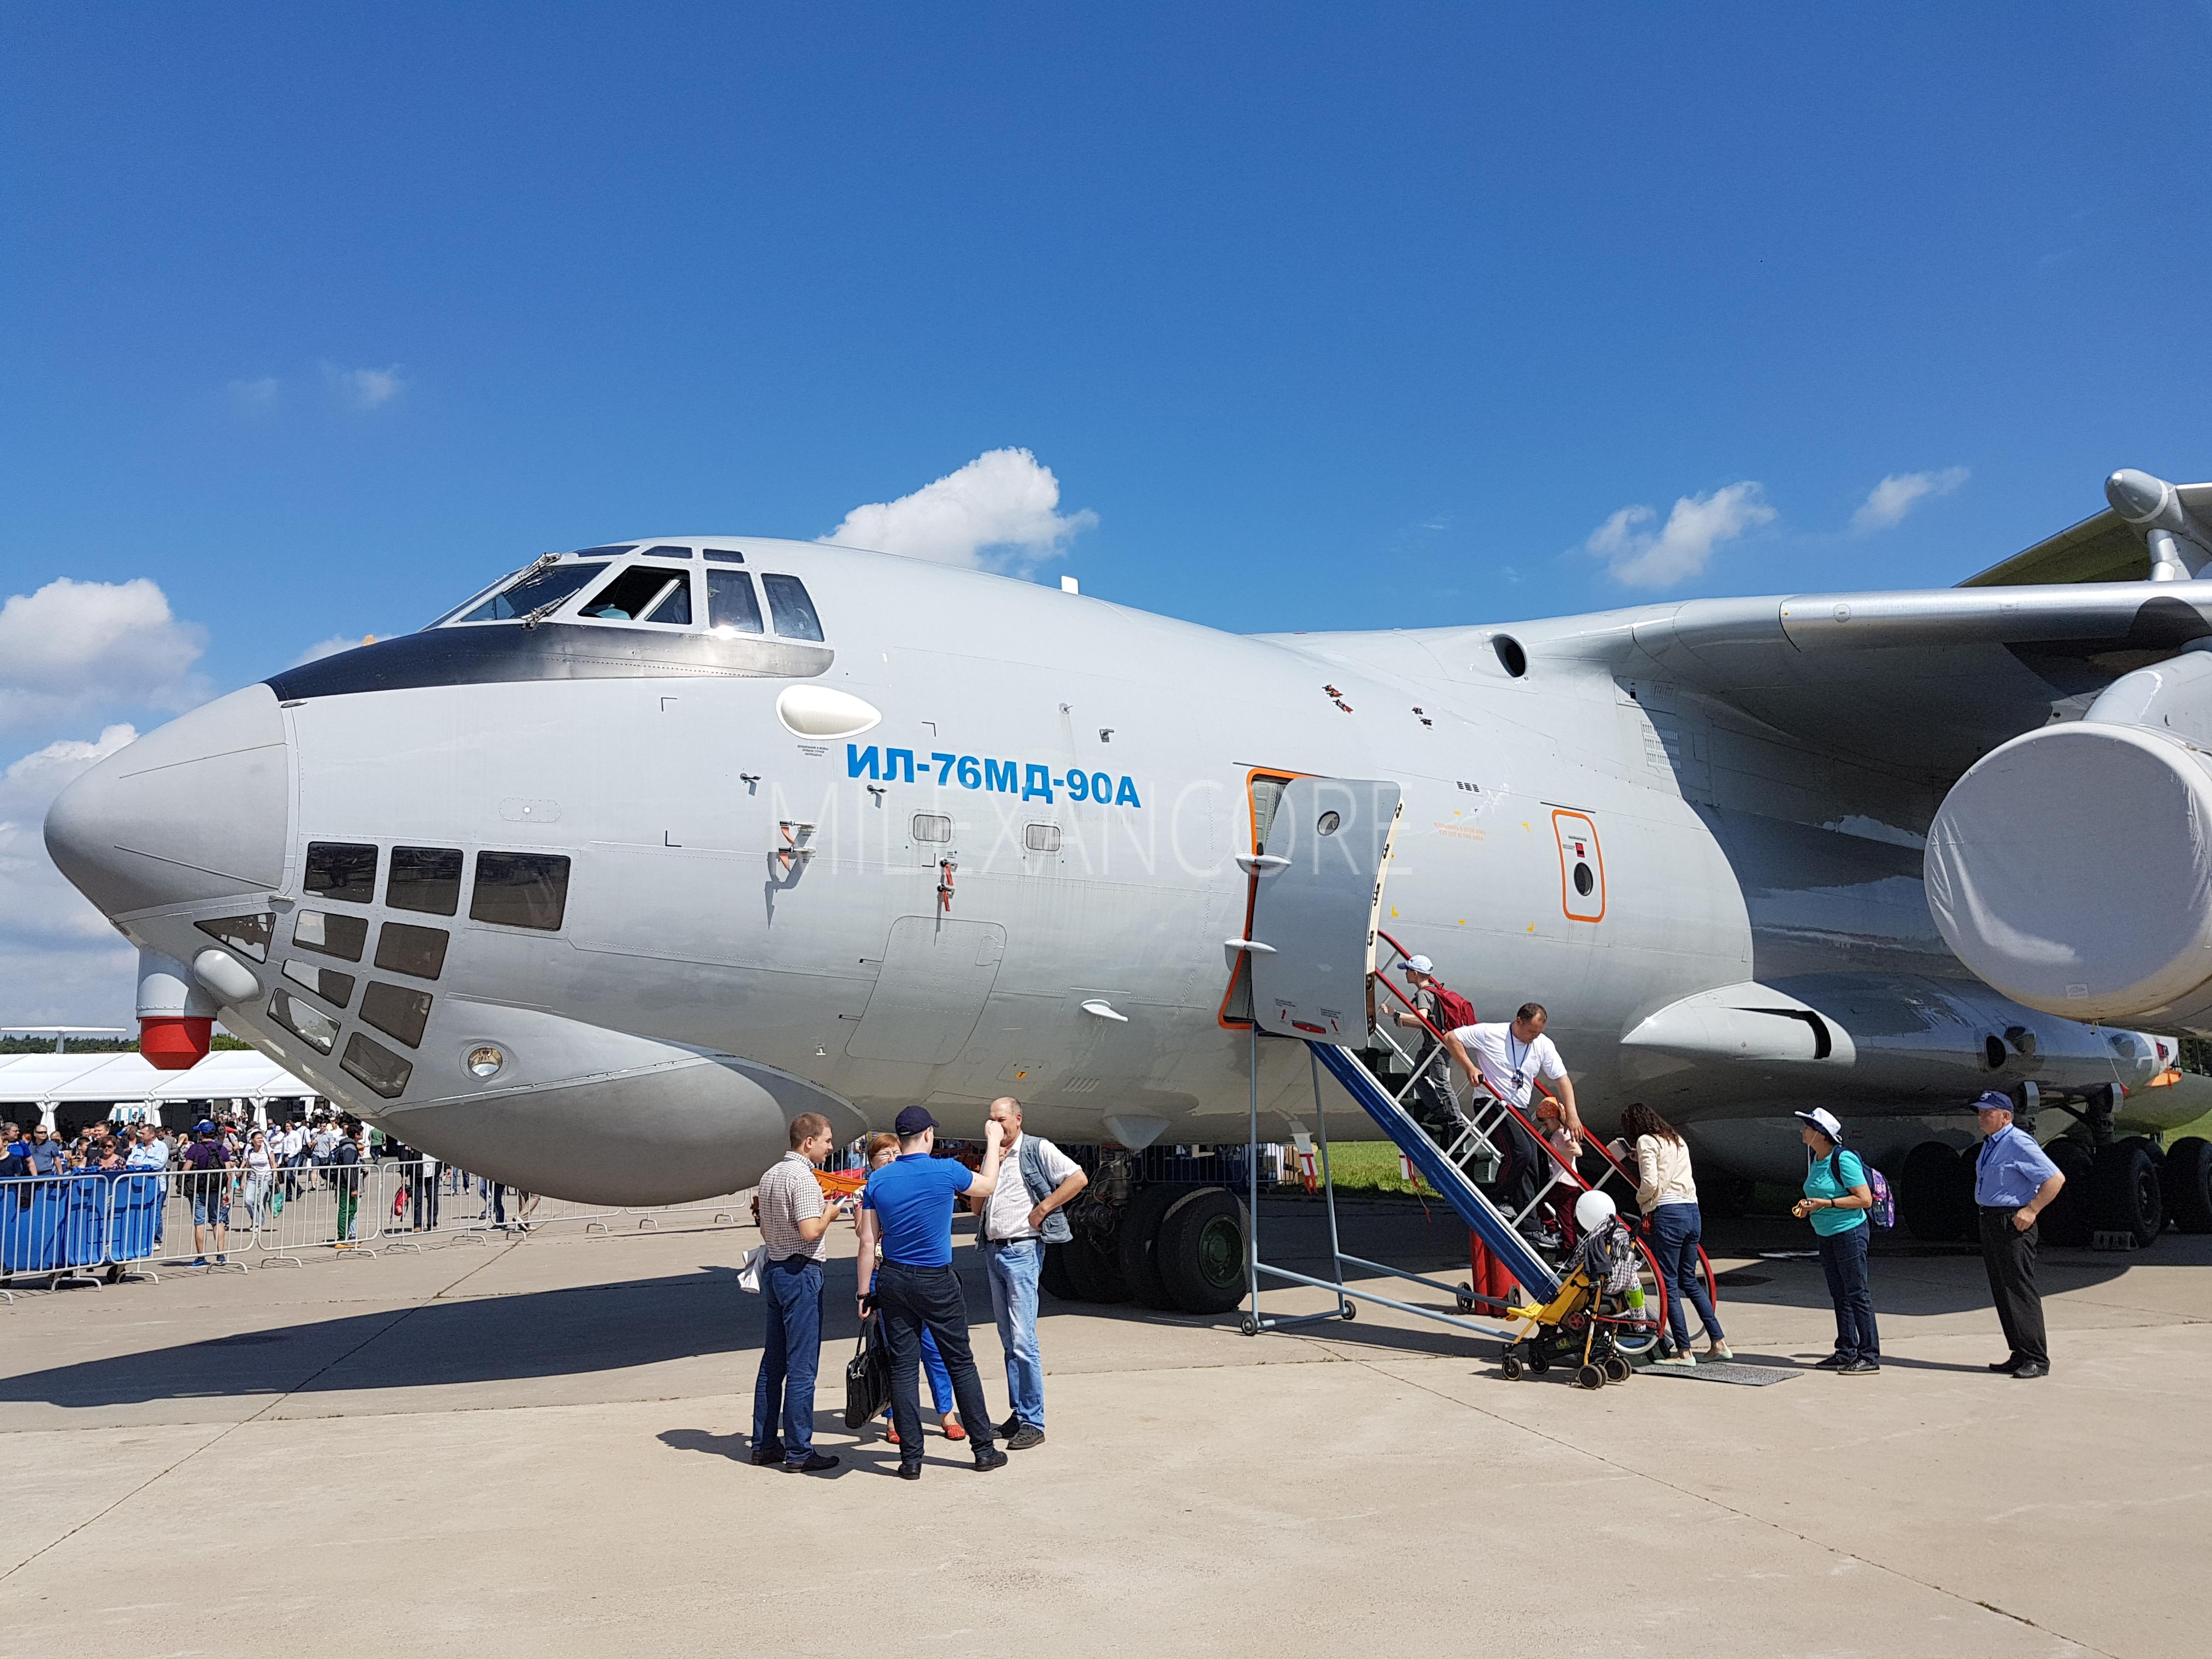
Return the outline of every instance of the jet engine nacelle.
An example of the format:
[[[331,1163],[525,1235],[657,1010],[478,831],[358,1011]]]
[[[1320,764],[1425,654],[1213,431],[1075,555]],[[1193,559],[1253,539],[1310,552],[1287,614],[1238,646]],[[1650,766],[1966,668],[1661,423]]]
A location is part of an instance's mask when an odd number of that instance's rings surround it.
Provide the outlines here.
[[[1989,985],[2030,1007],[2080,1021],[2120,1022],[2162,1032],[2212,1035],[2212,756],[2175,732],[2200,699],[2212,658],[2199,656],[2128,676],[2107,690],[2081,722],[2045,727],[1996,748],[1957,781],[1930,825],[1924,864],[1926,896],[1937,927],[1959,958]],[[2123,709],[2145,723],[2112,723],[2099,714]]]

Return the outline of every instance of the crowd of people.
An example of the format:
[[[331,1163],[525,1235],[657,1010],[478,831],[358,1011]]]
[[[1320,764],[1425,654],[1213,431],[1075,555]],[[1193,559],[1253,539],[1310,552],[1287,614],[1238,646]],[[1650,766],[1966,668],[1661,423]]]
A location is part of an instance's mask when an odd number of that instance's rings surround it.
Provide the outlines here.
[[[1470,1006],[1440,982],[1428,957],[1414,955],[1402,966],[1414,1015],[1397,1021],[1427,1028],[1419,1062],[1440,1046],[1478,1093],[1514,1109],[1498,1115],[1505,1142],[1499,1199],[1533,1244],[1549,1250],[1572,1244],[1572,1216],[1549,1198],[1579,1189],[1557,1176],[1579,1159],[1585,1135],[1568,1068],[1546,1032],[1548,1013],[1540,1003],[1524,1003],[1510,1022],[1476,1022]],[[2012,1099],[1993,1091],[1972,1103],[1983,1142],[1976,1161],[1975,1202],[1986,1273],[2008,1354],[1987,1369],[2023,1381],[2048,1376],[2050,1358],[2035,1273],[2041,1216],[2064,1185],[2064,1176],[2032,1135],[2015,1124]],[[1810,1224],[1835,1313],[1837,1344],[1816,1368],[1850,1376],[1877,1375],[1881,1359],[1869,1261],[1875,1224],[1888,1225],[1887,1185],[1845,1141],[1842,1123],[1825,1108],[1796,1112],[1808,1162],[1801,1194],[1791,1213]],[[1658,1364],[1686,1369],[1698,1364],[1689,1316],[1698,1318],[1709,1361],[1734,1358],[1699,1267],[1702,1219],[1688,1146],[1680,1131],[1641,1102],[1623,1109],[1620,1135],[1607,1148],[1615,1161],[1633,1170],[1644,1240],[1666,1288],[1668,1331]],[[1449,1116],[1449,1097],[1424,1072],[1417,1092],[1425,1125]]]
[[[230,1232],[236,1222],[257,1231],[274,1222],[307,1192],[328,1191],[334,1200],[337,1249],[350,1249],[359,1245],[364,1170],[378,1162],[404,1162],[409,1181],[394,1194],[392,1215],[380,1218],[385,1232],[433,1230],[440,1224],[441,1194],[465,1194],[473,1184],[482,1202],[476,1218],[503,1231],[526,1231],[538,1196],[440,1163],[342,1113],[331,1112],[259,1127],[228,1113],[201,1120],[189,1128],[173,1132],[156,1122],[94,1121],[68,1138],[43,1124],[0,1123],[0,1178],[50,1180],[88,1174],[139,1175],[173,1173],[179,1193],[191,1206],[195,1266],[227,1265]]]
[[[893,1134],[872,1137],[866,1147],[866,1182],[854,1200],[826,1198],[815,1175],[835,1147],[830,1125],[820,1114],[801,1114],[790,1127],[790,1151],[761,1178],[757,1198],[763,1241],[759,1281],[767,1314],[763,1356],[756,1383],[751,1462],[814,1474],[838,1468],[839,1458],[813,1447],[813,1406],[829,1229],[849,1210],[856,1214],[859,1311],[863,1322],[878,1319],[890,1365],[887,1440],[898,1449],[900,1478],[921,1479],[924,1435],[917,1373],[926,1368],[945,1438],[968,1443],[979,1472],[1005,1466],[1007,1450],[1030,1449],[1045,1441],[1043,1370],[1036,1322],[1044,1248],[1071,1237],[1065,1208],[1087,1186],[1087,1174],[1048,1139],[1024,1132],[1020,1103],[1005,1097],[991,1103],[983,1127],[983,1157],[973,1171],[957,1159],[935,1157],[937,1121],[924,1106],[908,1106],[897,1115]],[[952,1264],[952,1218],[962,1200],[975,1216],[1006,1368],[1009,1413],[994,1425],[970,1343],[965,1297]]]

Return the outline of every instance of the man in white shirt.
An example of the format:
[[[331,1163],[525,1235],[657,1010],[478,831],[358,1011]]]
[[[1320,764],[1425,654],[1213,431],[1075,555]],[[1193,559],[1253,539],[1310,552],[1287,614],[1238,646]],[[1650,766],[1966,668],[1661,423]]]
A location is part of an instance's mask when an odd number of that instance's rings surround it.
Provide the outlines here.
[[[1555,1046],[1545,1034],[1548,1014],[1541,1004],[1524,1003],[1510,1023],[1482,1023],[1447,1031],[1443,1040],[1447,1050],[1474,1085],[1527,1115],[1538,1078],[1556,1083],[1560,1139],[1553,1144],[1569,1159],[1578,1151],[1583,1132],[1571,1079]],[[1540,1227],[1532,1208],[1558,1167],[1554,1160],[1510,1117],[1505,1122],[1511,1155],[1502,1188],[1506,1206],[1523,1233]]]
[[[1011,1097],[993,1102],[988,1117],[1001,1126],[1005,1137],[1000,1176],[990,1195],[977,1204],[979,1243],[986,1259],[994,1316],[1005,1356],[1012,1413],[1000,1430],[1009,1449],[1030,1449],[1044,1440],[1042,1374],[1036,1328],[1038,1285],[1047,1243],[1066,1243],[1073,1237],[1063,1209],[1088,1184],[1086,1173],[1048,1139],[1023,1133],[1023,1108]]]

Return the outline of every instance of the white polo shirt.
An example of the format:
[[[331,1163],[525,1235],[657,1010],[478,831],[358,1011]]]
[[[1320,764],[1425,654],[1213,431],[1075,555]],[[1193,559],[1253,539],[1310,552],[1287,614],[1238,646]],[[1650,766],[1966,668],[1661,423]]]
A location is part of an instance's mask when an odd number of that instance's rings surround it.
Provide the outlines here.
[[[1517,1108],[1527,1108],[1538,1075],[1553,1081],[1566,1075],[1566,1067],[1547,1035],[1540,1034],[1526,1044],[1514,1034],[1511,1021],[1483,1023],[1460,1028],[1452,1033],[1464,1045],[1491,1092]]]
[[[1012,1242],[1040,1237],[1038,1231],[1029,1224],[1030,1212],[1045,1194],[1031,1196],[1021,1176],[1019,1155],[1026,1147],[1040,1158],[1046,1176],[1054,1188],[1079,1166],[1049,1140],[1024,1134],[1004,1152],[994,1189],[986,1202],[981,1236],[991,1242]],[[1027,1146],[1034,1139],[1035,1148]]]

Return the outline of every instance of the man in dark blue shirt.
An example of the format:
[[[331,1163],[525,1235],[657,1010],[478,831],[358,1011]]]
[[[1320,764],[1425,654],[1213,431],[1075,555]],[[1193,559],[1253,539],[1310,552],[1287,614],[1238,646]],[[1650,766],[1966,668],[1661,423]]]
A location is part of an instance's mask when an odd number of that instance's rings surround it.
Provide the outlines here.
[[[969,1343],[965,1296],[952,1267],[951,1224],[957,1199],[964,1194],[981,1198],[994,1192],[1003,1146],[1003,1127],[995,1121],[987,1122],[985,1158],[973,1176],[956,1160],[933,1158],[936,1121],[924,1107],[902,1109],[895,1121],[901,1156],[872,1174],[863,1194],[859,1224],[862,1285],[867,1282],[865,1265],[880,1238],[883,1256],[872,1300],[882,1309],[891,1358],[892,1412],[901,1450],[900,1477],[919,1480],[923,1436],[916,1382],[923,1330],[929,1331],[951,1375],[961,1420],[972,1434],[975,1465],[980,1472],[1003,1467],[1008,1457],[994,1444],[991,1420]],[[860,1304],[864,1316],[872,1299],[864,1288]]]

